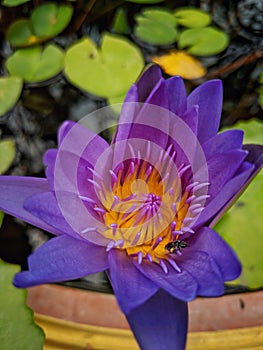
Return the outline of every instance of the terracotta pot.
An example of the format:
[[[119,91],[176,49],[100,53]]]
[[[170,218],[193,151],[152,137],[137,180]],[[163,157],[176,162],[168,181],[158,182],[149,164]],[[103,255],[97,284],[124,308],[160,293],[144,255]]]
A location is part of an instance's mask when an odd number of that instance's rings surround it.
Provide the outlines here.
[[[139,349],[130,330],[126,320],[119,308],[114,295],[94,292],[56,285],[43,285],[28,289],[28,305],[36,312],[36,320],[44,330],[46,334],[46,342],[45,349],[49,350],[68,349],[72,350],[79,349],[95,349],[118,350]],[[189,332],[187,350],[220,349],[263,349],[263,290],[258,292],[229,295],[218,298],[199,298],[189,304]]]

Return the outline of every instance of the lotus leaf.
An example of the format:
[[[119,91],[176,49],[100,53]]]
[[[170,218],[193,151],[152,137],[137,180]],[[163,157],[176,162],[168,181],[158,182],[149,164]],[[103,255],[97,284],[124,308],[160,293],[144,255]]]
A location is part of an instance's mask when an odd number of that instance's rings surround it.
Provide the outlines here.
[[[232,283],[245,285],[251,288],[263,287],[263,277],[262,273],[263,267],[263,257],[262,252],[263,232],[262,227],[263,207],[262,203],[263,191],[263,171],[261,171],[230,210],[224,215],[215,228],[228,243],[233,247],[241,261],[243,269],[240,277]],[[262,143],[263,123],[255,120],[237,123],[234,127],[245,131],[245,143]]]
[[[18,289],[11,285],[14,274],[20,271],[20,266],[8,264],[0,260],[0,307],[1,311],[0,324],[0,339],[1,349],[8,350],[39,350],[43,349],[44,337],[43,331],[33,322],[33,311],[26,306],[26,289]]]
[[[17,77],[1,77],[0,80],[0,116],[3,115],[9,111],[16,103],[21,93],[23,84],[21,78]]]
[[[155,45],[166,45],[174,43],[178,37],[178,33],[176,27],[177,24],[174,15],[166,9],[160,9],[152,8],[144,10],[135,18],[137,23],[134,31],[136,36],[141,40],[150,44]]]
[[[182,32],[179,37],[178,44],[179,49],[187,48],[188,52],[194,55],[205,56],[214,55],[224,50],[228,46],[229,40],[228,35],[222,31],[212,27],[207,27],[203,28],[196,28],[188,29]]]
[[[12,46],[28,46],[45,41],[57,35],[63,31],[69,23],[71,19],[73,11],[72,6],[68,4],[62,4],[59,6],[55,3],[46,3],[36,8],[32,13],[30,19],[21,19],[14,22],[8,29],[7,34],[7,38]]]
[[[10,139],[5,139],[0,141],[0,160],[1,158],[0,167],[0,174],[3,174],[9,168],[13,161],[15,157],[16,151],[15,143],[14,140]]]
[[[178,23],[179,24],[186,27],[193,28],[205,27],[211,23],[211,16],[207,13],[202,11],[195,8],[191,8],[187,7],[189,8],[178,8],[174,13]]]
[[[126,93],[132,83],[136,80],[144,65],[143,58],[139,49],[127,39],[123,37],[106,33],[102,36],[101,47],[97,48],[91,39],[87,37],[83,38],[77,42],[67,50],[65,58],[65,75],[71,83],[88,92],[95,95],[106,98],[122,96]]]
[[[64,54],[63,50],[59,47],[53,44],[49,44],[44,48],[37,46],[30,48],[19,49],[7,59],[6,63],[6,67],[9,73],[15,76],[19,76],[26,82],[38,82],[46,80],[51,78],[59,73],[63,69],[64,65]]]

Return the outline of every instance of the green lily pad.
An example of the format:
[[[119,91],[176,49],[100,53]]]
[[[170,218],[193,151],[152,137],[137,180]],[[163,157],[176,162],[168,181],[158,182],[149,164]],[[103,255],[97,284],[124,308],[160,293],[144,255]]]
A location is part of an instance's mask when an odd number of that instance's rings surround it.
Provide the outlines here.
[[[197,28],[204,27],[210,24],[211,22],[211,16],[207,13],[198,9],[194,8],[188,8],[178,8],[174,13],[178,23],[179,24],[186,27],[193,28]]]
[[[8,112],[16,103],[21,93],[23,85],[22,79],[18,77],[1,77],[0,80],[0,116],[1,116]]]
[[[123,34],[129,34],[130,30],[126,13],[122,7],[118,8],[117,8],[113,22],[112,29],[112,30],[114,33]]]
[[[177,39],[178,35],[178,32],[176,28],[177,24],[176,20],[173,14],[165,9],[157,8],[153,8],[142,11],[139,15],[135,17],[137,24],[134,32],[136,36],[141,40],[147,43],[154,45],[166,45],[174,43]]]
[[[242,273],[240,277],[231,283],[244,285],[251,288],[263,287],[263,256],[262,252],[263,232],[262,227],[263,207],[262,203],[263,191],[263,171],[261,171],[253,180],[245,191],[238,200],[216,225],[215,230],[230,244],[237,254],[242,264]],[[262,143],[263,123],[256,120],[250,120],[252,121],[240,122],[234,125],[233,129],[243,129],[245,133],[244,143]]]
[[[17,50],[14,54],[9,57],[6,62],[6,67],[10,75],[19,76],[26,82],[37,82],[44,81],[51,78],[59,73],[63,69],[64,65],[64,54],[63,50],[59,47],[53,44],[49,44],[44,48],[37,46],[30,48],[26,48]]]
[[[71,19],[73,12],[72,6],[68,4],[61,4],[60,6],[55,3],[47,3],[42,5],[41,5],[32,11],[31,18],[29,19],[21,19],[16,21],[8,28],[7,35],[8,40],[12,46],[30,46],[47,40],[57,35],[63,31],[69,23]]]
[[[35,35],[39,37],[53,37],[63,31],[69,23],[73,14],[73,10],[71,6],[66,4],[62,4],[59,6],[55,3],[47,3],[38,7],[33,11],[31,16],[31,20]]]
[[[15,143],[13,139],[6,139],[0,141],[0,160],[1,158],[0,167],[0,174],[3,174],[11,165],[15,157],[16,151],[16,147]]]
[[[83,38],[77,42],[67,50],[65,58],[65,75],[70,82],[76,86],[92,94],[107,98],[121,96],[127,92],[132,83],[134,83],[141,71],[144,65],[143,57],[139,49],[127,39],[120,36],[112,35],[107,33],[102,36],[101,47],[97,48],[91,39],[87,37]]]
[[[14,46],[28,46],[41,42],[42,40],[41,38],[37,38],[33,33],[33,30],[32,25],[30,21],[26,19],[20,19],[13,23],[9,28],[7,32],[7,38],[11,45]]]
[[[1,349],[8,350],[16,349],[17,350],[39,350],[43,349],[44,341],[44,334],[41,328],[36,325],[33,320],[33,311],[26,306],[26,290],[18,289],[12,285],[12,281],[14,274],[20,271],[20,266],[8,264],[0,260],[0,307],[1,311],[0,324],[0,339]]]
[[[183,31],[179,37],[178,44],[179,49],[187,48],[188,52],[194,55],[205,56],[213,55],[217,54],[226,49],[228,45],[229,41],[228,35],[222,31],[212,27],[207,27],[203,28],[194,28]]]
[[[3,0],[1,4],[4,6],[8,7],[12,7],[20,5],[30,1],[31,0]]]

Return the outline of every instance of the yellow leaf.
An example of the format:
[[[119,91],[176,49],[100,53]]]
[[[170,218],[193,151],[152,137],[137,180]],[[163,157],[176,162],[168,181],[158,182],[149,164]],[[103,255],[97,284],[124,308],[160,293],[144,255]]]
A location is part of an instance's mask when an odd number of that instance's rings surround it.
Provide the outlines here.
[[[165,73],[172,76],[179,75],[186,79],[196,79],[200,78],[206,74],[206,69],[202,66],[201,62],[192,56],[188,54],[183,51],[174,51],[174,50],[162,56],[154,57],[153,56],[152,61],[158,64],[163,69]]]

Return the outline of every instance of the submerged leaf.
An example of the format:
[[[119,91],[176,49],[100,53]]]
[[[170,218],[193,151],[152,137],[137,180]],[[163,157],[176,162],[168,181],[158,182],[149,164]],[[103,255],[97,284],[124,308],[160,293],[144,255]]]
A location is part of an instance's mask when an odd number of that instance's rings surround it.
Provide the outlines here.
[[[0,80],[0,116],[3,115],[9,111],[16,103],[21,93],[23,85],[22,79],[18,77],[1,77]]]
[[[222,31],[215,28],[209,27],[199,28],[188,29],[182,32],[179,37],[178,44],[179,49],[186,48],[188,52],[194,55],[205,56],[214,55],[226,49],[228,45],[229,41],[227,34]]]
[[[206,74],[206,69],[202,65],[200,61],[185,52],[181,51],[174,51],[174,50],[162,56],[154,57],[153,56],[152,61],[160,65],[164,71],[166,73],[172,76],[176,75],[180,75],[185,79],[198,79]]]
[[[0,339],[1,349],[8,350],[16,349],[17,350],[39,350],[43,349],[44,337],[44,332],[33,322],[33,312],[26,305],[26,290],[19,290],[12,286],[12,281],[14,274],[20,270],[20,266],[8,264],[0,260],[0,307],[1,311],[0,324]]]
[[[37,46],[31,48],[27,48],[18,50],[6,60],[6,67],[9,73],[15,76],[19,76],[26,82],[38,82],[46,80],[51,78],[57,74],[63,69],[64,65],[64,54],[63,50],[59,47],[53,44],[49,44],[44,48]]]
[[[122,96],[127,92],[130,86],[137,78],[143,67],[144,63],[141,53],[137,47],[124,37],[113,35],[107,33],[102,36],[101,47],[97,48],[91,39],[87,37],[78,41],[67,50],[65,58],[65,74],[69,81],[78,87],[92,94],[106,98]]]
[[[0,140],[0,160],[1,158],[0,167],[0,174],[3,174],[9,168],[13,161],[15,157],[16,149],[14,140],[10,139]]]
[[[207,13],[198,9],[194,8],[188,8],[178,8],[174,13],[178,23],[179,24],[186,27],[193,28],[205,27],[211,23],[211,16]]]
[[[178,37],[178,33],[176,27],[176,20],[172,13],[165,9],[154,9],[147,9],[143,11],[135,18],[137,23],[135,30],[135,35],[141,40],[150,44],[157,45],[165,45],[174,43]]]

